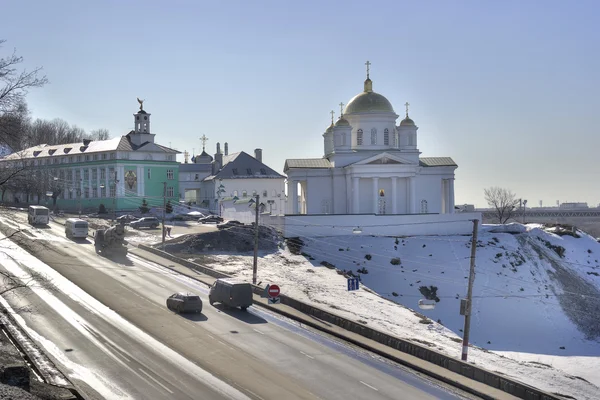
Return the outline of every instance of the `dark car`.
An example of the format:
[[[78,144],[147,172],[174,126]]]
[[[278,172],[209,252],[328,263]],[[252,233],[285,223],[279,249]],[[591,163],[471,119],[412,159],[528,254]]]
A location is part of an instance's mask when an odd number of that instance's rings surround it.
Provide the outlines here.
[[[199,296],[191,294],[176,293],[167,298],[166,304],[168,309],[180,313],[191,312],[195,312],[200,313],[202,310],[202,302]]]
[[[149,228],[153,229],[158,228],[159,224],[160,226],[160,221],[155,217],[144,217],[130,223],[130,227],[137,229],[144,228]]]
[[[225,220],[222,217],[214,215],[209,216],[205,217],[199,219],[198,222],[203,224],[210,223],[214,223],[216,224],[221,223]]]
[[[253,304],[253,293],[252,286],[248,283],[229,278],[227,279],[220,278],[215,281],[209,292],[209,301],[212,306],[216,302],[228,307],[240,307],[242,311],[246,311],[247,308]]]

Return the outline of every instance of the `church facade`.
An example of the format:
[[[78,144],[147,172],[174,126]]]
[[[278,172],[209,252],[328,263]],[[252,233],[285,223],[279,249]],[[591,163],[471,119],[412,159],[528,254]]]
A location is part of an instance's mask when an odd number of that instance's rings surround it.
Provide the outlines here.
[[[408,114],[408,102],[405,117],[397,124],[398,115],[385,97],[373,91],[373,85],[367,68],[367,78],[364,83],[364,90],[349,101],[338,120],[334,123],[332,111],[332,123],[323,133],[324,156],[320,158],[300,159],[287,159],[283,168],[287,178],[288,199],[287,214],[322,214],[441,214],[454,212],[454,182],[457,165],[450,157],[421,157],[418,145],[418,127]]]

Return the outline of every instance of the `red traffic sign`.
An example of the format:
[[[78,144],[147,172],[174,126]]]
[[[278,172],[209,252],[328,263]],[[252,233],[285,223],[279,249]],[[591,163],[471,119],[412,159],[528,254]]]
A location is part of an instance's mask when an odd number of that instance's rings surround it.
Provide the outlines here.
[[[273,298],[276,297],[278,297],[280,293],[280,289],[279,286],[275,285],[270,285],[268,291],[269,296]]]

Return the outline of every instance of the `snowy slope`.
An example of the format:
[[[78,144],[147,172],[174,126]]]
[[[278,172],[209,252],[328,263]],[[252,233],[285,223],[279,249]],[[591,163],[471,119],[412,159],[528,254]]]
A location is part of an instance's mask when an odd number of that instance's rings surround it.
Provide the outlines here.
[[[544,231],[536,224],[521,228],[521,234],[492,233],[493,226],[484,226],[479,233],[471,338],[471,343],[489,350],[471,348],[469,361],[520,380],[548,391],[586,399],[596,398],[600,385],[600,351],[598,322],[600,314],[600,262],[600,244],[582,232],[579,238],[560,236]],[[466,293],[470,256],[470,236],[456,236],[396,238],[353,236],[304,240],[303,255],[293,255],[287,250],[263,256],[259,262],[259,280],[280,285],[284,294],[328,308],[342,315],[381,330],[424,344],[455,357],[460,357],[463,317],[459,315],[459,301]],[[222,255],[212,267],[251,280],[251,257]],[[418,310],[417,301],[423,297],[418,288],[422,286],[436,286],[439,300],[434,310]],[[345,270],[361,276],[364,287],[356,292],[347,292],[346,279],[338,270]],[[430,320],[424,320],[420,314],[426,315]]]

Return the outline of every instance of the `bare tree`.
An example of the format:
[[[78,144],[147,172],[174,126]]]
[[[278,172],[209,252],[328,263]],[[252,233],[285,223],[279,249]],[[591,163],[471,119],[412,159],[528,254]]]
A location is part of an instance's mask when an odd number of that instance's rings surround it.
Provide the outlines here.
[[[110,135],[108,130],[103,128],[100,129],[92,130],[89,135],[89,138],[93,140],[106,140],[110,139]]]
[[[519,203],[519,199],[516,199],[514,193],[508,189],[497,187],[492,187],[484,189],[485,199],[490,207],[494,209],[496,219],[502,224],[506,223],[512,216]]]
[[[23,62],[23,58],[16,55],[16,49],[12,54],[6,57],[0,59],[0,116],[13,116],[23,111],[23,107],[25,103],[24,99],[29,89],[44,86],[48,81],[46,76],[40,76],[41,68],[36,68],[31,71],[24,70],[18,72],[17,65]],[[10,130],[6,131],[4,125],[0,120],[0,141],[3,144],[11,144],[19,139],[11,135],[15,132]],[[5,41],[0,39],[0,48]]]

